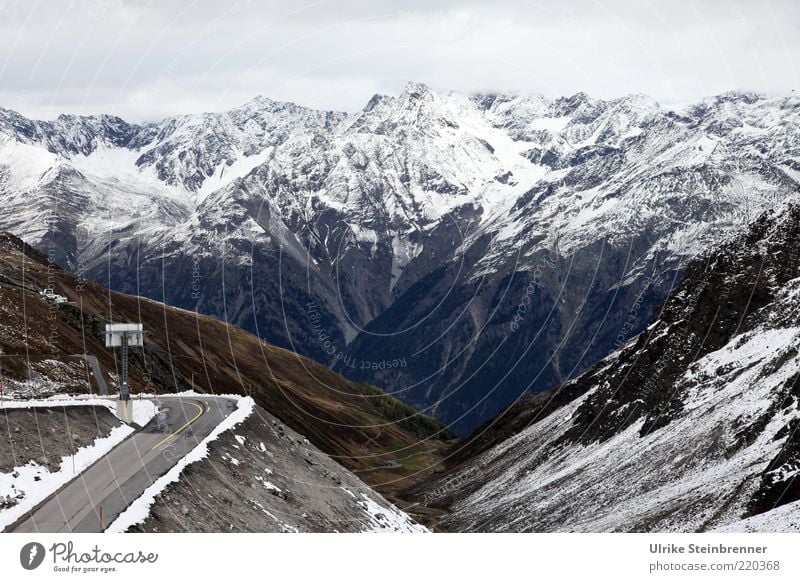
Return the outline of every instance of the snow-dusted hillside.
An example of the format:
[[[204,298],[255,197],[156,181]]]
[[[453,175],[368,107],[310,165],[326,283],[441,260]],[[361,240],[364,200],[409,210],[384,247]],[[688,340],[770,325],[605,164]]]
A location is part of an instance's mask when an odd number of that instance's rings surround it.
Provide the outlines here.
[[[516,434],[425,487],[421,494],[426,503],[450,506],[452,513],[443,521],[447,528],[475,531],[775,531],[797,530],[795,502],[800,498],[800,363],[797,312],[800,307],[800,207],[767,214],[756,222],[751,231],[690,264],[680,287],[673,293],[647,330],[632,342],[581,376],[548,395],[557,400],[560,391],[575,396],[569,403],[549,409],[542,394],[537,404],[522,401],[495,422],[510,423],[516,415],[528,414],[531,421]]]
[[[313,446],[308,439],[286,427],[270,414],[246,398],[239,401],[238,409],[169,472],[155,482],[109,527],[108,531],[185,532],[355,532],[422,533],[429,531],[362,482],[359,478]]]
[[[229,112],[178,117],[139,127],[111,117],[59,117],[55,122],[36,122],[0,110],[0,224],[42,249],[52,245],[59,261],[102,282],[228,319],[278,344],[312,356],[353,377],[379,384],[466,431],[526,391],[546,388],[578,373],[642,329],[656,304],[666,296],[686,261],[794,192],[800,179],[800,98],[729,93],[677,111],[666,110],[651,99],[635,95],[603,102],[582,94],[552,100],[540,96],[440,94],[419,83],[410,83],[399,96],[375,96],[355,114],[320,112],[260,98]]]

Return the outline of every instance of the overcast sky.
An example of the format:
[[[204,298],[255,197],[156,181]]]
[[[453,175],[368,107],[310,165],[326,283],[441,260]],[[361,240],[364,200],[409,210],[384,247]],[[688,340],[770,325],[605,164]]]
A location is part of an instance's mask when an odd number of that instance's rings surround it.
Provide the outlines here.
[[[0,105],[34,117],[49,118],[61,113],[115,113],[131,120],[151,120],[178,113],[226,109],[260,95],[325,109],[352,111],[361,108],[373,93],[397,94],[408,80],[422,81],[439,90],[498,90],[541,93],[551,97],[583,91],[603,99],[634,92],[650,94],[667,106],[734,89],[786,94],[800,85],[800,0],[667,0],[484,1],[296,0],[292,1],[220,0],[0,0]]]

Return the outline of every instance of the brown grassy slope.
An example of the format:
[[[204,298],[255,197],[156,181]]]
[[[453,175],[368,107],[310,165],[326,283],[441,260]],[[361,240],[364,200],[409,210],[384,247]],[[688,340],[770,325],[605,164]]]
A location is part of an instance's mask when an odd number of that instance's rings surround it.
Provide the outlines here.
[[[250,394],[256,402],[379,490],[389,492],[413,483],[438,462],[443,437],[448,438],[437,422],[417,413],[375,388],[353,383],[313,361],[266,343],[246,331],[214,319],[138,297],[112,292],[93,282],[82,280],[50,263],[47,258],[11,235],[0,233],[0,347],[4,353],[20,356],[1,360],[5,376],[25,377],[28,363],[46,360],[70,361],[69,355],[87,353],[97,356],[104,369],[114,372],[118,366],[113,353],[104,347],[103,333],[106,322],[141,321],[149,333],[144,350],[132,350],[131,371],[131,392],[180,392],[192,387],[203,392]],[[70,303],[54,307],[38,297],[38,291],[50,286],[69,299]],[[87,391],[87,380],[73,380],[70,390]],[[47,365],[36,368],[47,376]]]

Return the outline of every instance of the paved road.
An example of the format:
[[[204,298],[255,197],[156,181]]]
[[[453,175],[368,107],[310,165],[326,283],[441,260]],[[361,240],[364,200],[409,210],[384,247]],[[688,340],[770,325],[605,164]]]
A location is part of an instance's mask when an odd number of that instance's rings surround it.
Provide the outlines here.
[[[101,532],[149,486],[176,464],[178,460],[191,450],[237,407],[233,399],[193,397],[161,398],[160,406],[165,415],[152,421],[148,425],[120,444],[97,462],[7,530],[14,532]]]

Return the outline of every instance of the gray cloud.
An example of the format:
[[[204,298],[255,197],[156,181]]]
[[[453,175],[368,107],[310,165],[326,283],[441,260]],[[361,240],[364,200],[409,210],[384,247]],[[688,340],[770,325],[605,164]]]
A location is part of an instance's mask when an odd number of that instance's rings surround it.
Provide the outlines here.
[[[300,2],[241,0],[227,2],[134,0],[76,0],[72,2],[0,0],[0,105],[42,118],[65,112],[86,113],[109,112],[134,120],[153,119],[176,113],[222,109],[242,103],[258,94],[321,108],[358,110],[374,92],[397,93],[408,80],[422,81],[442,90],[502,90],[560,95],[583,91],[602,98],[636,92],[650,94],[665,103],[686,102],[734,88],[781,94],[800,85],[800,3],[796,1],[599,1],[535,2],[304,0]]]

